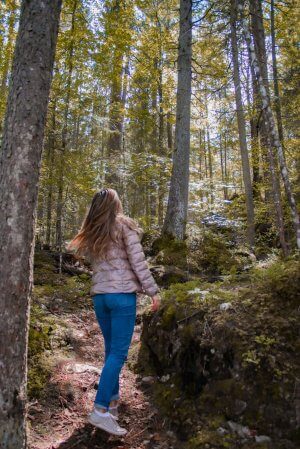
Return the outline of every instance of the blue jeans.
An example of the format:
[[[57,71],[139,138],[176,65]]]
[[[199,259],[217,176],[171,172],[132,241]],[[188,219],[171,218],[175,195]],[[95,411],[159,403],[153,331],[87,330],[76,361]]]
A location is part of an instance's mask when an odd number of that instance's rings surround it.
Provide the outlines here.
[[[124,363],[127,358],[129,347],[132,339],[136,317],[136,291],[129,293],[105,293],[97,294],[92,297],[95,311],[104,339],[105,347],[105,363],[100,376],[98,389],[94,403],[98,406],[108,409],[110,401],[119,399],[119,375]]]

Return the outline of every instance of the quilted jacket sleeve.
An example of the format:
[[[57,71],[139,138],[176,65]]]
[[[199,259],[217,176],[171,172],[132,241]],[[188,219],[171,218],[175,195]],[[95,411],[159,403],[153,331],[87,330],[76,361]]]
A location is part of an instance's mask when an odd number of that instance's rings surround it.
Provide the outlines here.
[[[140,241],[141,238],[137,231],[132,229],[124,224],[123,230],[124,228],[123,234],[125,246],[129,261],[133,270],[135,273],[144,291],[147,295],[152,296],[159,292],[159,288],[154,279],[149,269],[145,256],[143,248]]]

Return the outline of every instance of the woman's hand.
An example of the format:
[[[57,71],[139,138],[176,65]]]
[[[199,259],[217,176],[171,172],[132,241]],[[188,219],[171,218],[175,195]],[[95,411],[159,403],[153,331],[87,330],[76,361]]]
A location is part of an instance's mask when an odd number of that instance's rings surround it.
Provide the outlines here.
[[[152,311],[157,311],[160,305],[161,299],[159,295],[160,294],[155,294],[152,298]]]

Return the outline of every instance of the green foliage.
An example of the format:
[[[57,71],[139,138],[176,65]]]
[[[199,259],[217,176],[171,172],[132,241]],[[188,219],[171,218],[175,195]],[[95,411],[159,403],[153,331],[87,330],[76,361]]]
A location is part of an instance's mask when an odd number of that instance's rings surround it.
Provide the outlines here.
[[[262,291],[266,293],[272,292],[272,297],[283,304],[287,301],[299,302],[300,292],[300,262],[298,256],[292,257],[286,260],[278,260],[272,263],[264,269],[254,268],[251,275],[252,281],[259,284]]]

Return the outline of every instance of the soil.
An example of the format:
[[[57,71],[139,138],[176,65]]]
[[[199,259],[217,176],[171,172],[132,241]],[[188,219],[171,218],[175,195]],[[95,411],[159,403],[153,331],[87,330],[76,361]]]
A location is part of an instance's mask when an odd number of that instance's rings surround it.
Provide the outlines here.
[[[140,343],[141,327],[139,323],[139,315],[141,306],[138,306],[138,314],[134,333],[127,360],[122,369],[120,377],[120,383],[119,424],[127,429],[128,433],[123,437],[114,436],[94,427],[87,422],[87,417],[92,408],[104,356],[104,341],[93,311],[91,302],[75,311],[62,301],[59,306],[51,313],[70,330],[67,352],[59,349],[51,355],[55,360],[55,365],[48,383],[45,387],[42,399],[34,400],[29,404],[29,449],[36,449],[101,449],[113,448],[118,449],[173,449],[178,448],[173,432],[169,429],[165,419],[159,415],[159,410],[152,404],[150,395],[140,378],[129,366],[138,350]]]

